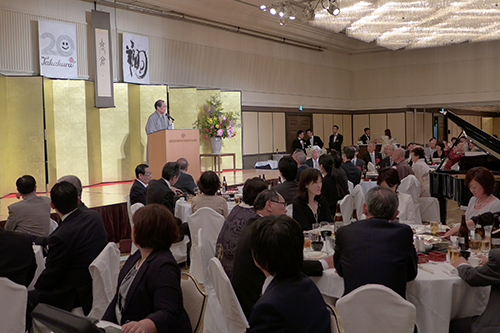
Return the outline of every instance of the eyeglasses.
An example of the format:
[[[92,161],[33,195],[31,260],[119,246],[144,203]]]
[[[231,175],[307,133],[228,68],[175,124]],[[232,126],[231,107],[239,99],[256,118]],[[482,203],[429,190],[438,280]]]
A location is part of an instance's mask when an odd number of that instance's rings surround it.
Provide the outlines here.
[[[272,200],[269,201],[276,203],[281,204],[286,207],[286,202],[283,202]]]

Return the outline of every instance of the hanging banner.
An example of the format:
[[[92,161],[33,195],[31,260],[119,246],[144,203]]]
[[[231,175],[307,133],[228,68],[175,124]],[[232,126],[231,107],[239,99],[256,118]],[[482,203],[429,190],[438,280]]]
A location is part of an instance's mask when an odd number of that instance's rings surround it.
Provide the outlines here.
[[[123,36],[123,72],[124,82],[133,83],[146,84],[150,84],[149,75],[149,42],[148,37],[126,33],[124,31]]]
[[[110,27],[110,17],[109,13],[100,11],[92,10],[92,28],[94,44],[95,78],[95,106],[101,108],[114,107],[113,77],[112,66],[112,57]]]
[[[77,67],[76,36],[76,28],[75,24],[66,23],[51,21],[40,20],[38,23],[39,31],[40,69],[40,75],[52,78],[59,78],[74,79],[78,78]]]

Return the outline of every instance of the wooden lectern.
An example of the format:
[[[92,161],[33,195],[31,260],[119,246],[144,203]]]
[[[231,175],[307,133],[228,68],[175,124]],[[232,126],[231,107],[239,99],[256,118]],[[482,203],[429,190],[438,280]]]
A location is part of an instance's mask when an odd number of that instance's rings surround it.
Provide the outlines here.
[[[163,167],[167,162],[175,162],[178,158],[185,157],[189,163],[188,173],[193,177],[196,183],[201,175],[200,158],[199,129],[176,129],[174,130],[162,130],[148,135],[148,140],[149,164],[150,168],[153,173],[153,179],[160,179]]]

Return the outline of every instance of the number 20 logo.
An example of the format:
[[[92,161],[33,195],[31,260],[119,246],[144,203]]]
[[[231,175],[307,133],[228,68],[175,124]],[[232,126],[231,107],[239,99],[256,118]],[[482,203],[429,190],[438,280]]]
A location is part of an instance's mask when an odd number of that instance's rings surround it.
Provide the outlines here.
[[[42,55],[59,55],[65,57],[71,56],[75,50],[75,44],[72,38],[67,35],[61,35],[56,39],[53,34],[48,32],[44,32],[40,37],[43,39],[49,39],[49,44],[41,50]]]

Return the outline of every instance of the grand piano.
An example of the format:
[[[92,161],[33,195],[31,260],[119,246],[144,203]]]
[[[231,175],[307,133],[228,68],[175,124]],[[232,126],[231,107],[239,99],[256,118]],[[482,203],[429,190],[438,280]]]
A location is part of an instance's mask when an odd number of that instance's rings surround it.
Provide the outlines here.
[[[442,169],[448,159],[444,159],[436,171],[430,174],[430,188],[431,196],[437,197],[440,203],[441,219],[443,223],[446,221],[446,198],[454,200],[461,206],[467,206],[472,194],[465,184],[465,175],[469,169],[478,166],[483,166],[492,171],[495,176],[495,189],[493,194],[500,198],[500,141],[494,137],[490,135],[451,112],[452,111],[444,111],[439,112],[452,121],[463,130],[456,143],[459,142],[460,137],[465,136],[469,142],[473,143],[484,152],[473,156],[469,156],[465,155],[460,158],[458,171],[446,170]]]

